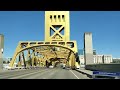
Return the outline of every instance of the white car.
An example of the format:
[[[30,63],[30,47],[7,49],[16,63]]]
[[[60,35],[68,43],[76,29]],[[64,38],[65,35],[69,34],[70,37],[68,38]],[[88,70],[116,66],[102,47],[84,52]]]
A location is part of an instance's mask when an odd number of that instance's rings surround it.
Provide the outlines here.
[[[66,67],[66,64],[63,64],[63,69],[67,68]]]
[[[16,68],[12,67],[9,67],[9,66],[5,68],[8,70],[14,70]]]
[[[51,65],[50,67],[49,65],[49,68],[53,68],[55,67]]]
[[[76,66],[76,69],[79,69],[80,67],[81,66]]]
[[[85,68],[85,65],[80,65],[81,68]]]

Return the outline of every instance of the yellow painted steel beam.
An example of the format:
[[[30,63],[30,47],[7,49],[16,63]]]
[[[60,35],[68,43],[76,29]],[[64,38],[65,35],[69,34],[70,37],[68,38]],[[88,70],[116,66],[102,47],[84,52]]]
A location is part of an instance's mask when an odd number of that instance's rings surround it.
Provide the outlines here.
[[[75,66],[75,56],[73,52],[72,52],[69,59],[69,64],[71,68],[74,68]]]
[[[21,65],[21,52],[19,55],[18,66],[19,68]]]
[[[45,41],[52,41],[52,39],[50,35],[50,27],[54,26],[59,25],[63,26],[65,28],[64,33],[64,38],[63,35],[61,39],[63,40],[61,41],[67,41],[65,40],[70,41],[70,28],[69,23],[70,25],[69,18],[69,11],[46,11],[45,14]],[[59,34],[59,31],[58,33],[56,29],[53,29],[53,30]],[[54,38],[57,40],[60,40],[56,38]]]
[[[27,50],[31,49],[34,50],[34,53],[39,52],[39,53],[44,55],[45,57],[46,58],[41,58],[40,62],[44,62],[42,63],[45,64],[45,60],[48,59],[53,58],[51,57],[55,58],[56,56],[56,58],[60,57],[63,58],[67,56],[68,52],[69,51],[73,51],[71,52],[74,53],[74,54],[78,52],[77,49],[77,42],[72,40],[71,42],[70,37],[70,26],[69,11],[45,11],[45,41],[21,41],[19,42],[14,54],[11,62],[10,63],[11,68],[13,66],[16,59],[17,55],[25,50]],[[56,51],[54,51],[50,48],[53,47],[65,48],[63,49],[61,49],[60,52]],[[34,57],[32,53],[32,66],[33,64],[33,59],[35,59],[35,54]],[[74,61],[73,63],[74,56],[71,62],[71,63],[73,67]],[[28,59],[30,56],[30,54],[28,50],[28,57],[27,55]],[[54,33],[51,36],[51,29]],[[69,50],[67,51],[64,52],[64,49],[67,49]],[[40,47],[40,51],[38,48],[35,47]],[[61,33],[63,30],[64,34]],[[54,55],[51,54],[55,53],[54,54]],[[66,52],[66,54],[64,53]],[[47,57],[46,55],[47,53]],[[60,54],[61,53],[63,54]]]
[[[24,67],[26,67],[25,56],[24,57],[24,52],[22,52],[23,61],[24,63]]]

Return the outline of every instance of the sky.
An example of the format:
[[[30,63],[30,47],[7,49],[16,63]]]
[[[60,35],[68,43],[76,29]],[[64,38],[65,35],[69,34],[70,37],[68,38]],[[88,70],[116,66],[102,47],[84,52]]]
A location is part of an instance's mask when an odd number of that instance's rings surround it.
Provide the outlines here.
[[[75,40],[77,41],[77,45],[79,49],[83,49],[83,36],[85,32],[91,32],[92,34],[93,45],[93,49],[96,49],[98,55],[99,54],[112,55],[114,59],[115,58],[120,58],[120,11],[70,11],[70,38],[71,40]],[[44,16],[45,12],[43,11],[0,11],[0,34],[3,34],[4,36],[4,57],[13,57],[13,55],[17,46],[19,41],[44,41],[44,33],[45,35],[44,28]]]

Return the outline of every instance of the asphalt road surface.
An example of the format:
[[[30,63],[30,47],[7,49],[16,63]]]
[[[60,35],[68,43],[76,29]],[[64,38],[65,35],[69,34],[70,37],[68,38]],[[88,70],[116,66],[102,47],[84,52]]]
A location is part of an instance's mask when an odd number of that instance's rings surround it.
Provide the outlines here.
[[[34,69],[20,70],[14,70],[10,71],[12,70],[8,71],[0,72],[0,79],[91,79],[85,75],[82,74],[74,70],[67,69],[57,68],[36,68],[38,69]]]

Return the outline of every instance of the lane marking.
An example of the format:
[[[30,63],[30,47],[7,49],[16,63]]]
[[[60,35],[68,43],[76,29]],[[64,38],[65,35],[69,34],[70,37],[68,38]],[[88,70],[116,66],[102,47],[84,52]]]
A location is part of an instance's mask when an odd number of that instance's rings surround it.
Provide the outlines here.
[[[47,77],[44,77],[42,79],[50,79],[50,78],[47,78],[53,75],[53,74],[55,74],[58,70],[56,69],[55,71],[54,70],[52,70],[52,73],[49,74]],[[54,72],[53,71],[54,71]]]
[[[0,78],[4,79],[2,78],[8,78],[16,76],[20,76],[23,75],[22,73],[24,73],[24,75],[26,74],[36,72],[32,70],[33,71],[28,72],[29,70],[26,70],[27,72],[25,72],[20,73],[21,69],[19,72],[17,72],[11,73],[13,72],[9,73],[5,73],[5,75],[3,74],[4,75],[0,75],[1,77]]]
[[[70,70],[74,76],[78,79],[80,78]]]
[[[39,77],[44,74],[50,72],[54,70],[48,70],[44,72],[40,74],[39,73]],[[42,79],[47,79],[45,78],[39,78]]]
[[[44,71],[44,72],[49,70],[43,70],[41,71],[40,71],[29,73],[18,76],[16,76],[8,79],[14,79],[21,78],[25,76],[31,75],[42,72]]]
[[[40,73],[39,76],[46,73],[46,72],[50,72],[51,70],[48,69],[47,70],[38,71],[33,73],[25,74],[20,76],[13,77],[8,79],[19,79],[19,78],[23,78],[24,79],[25,76],[34,75],[34,74],[37,74]],[[41,73],[40,72],[41,72]]]

